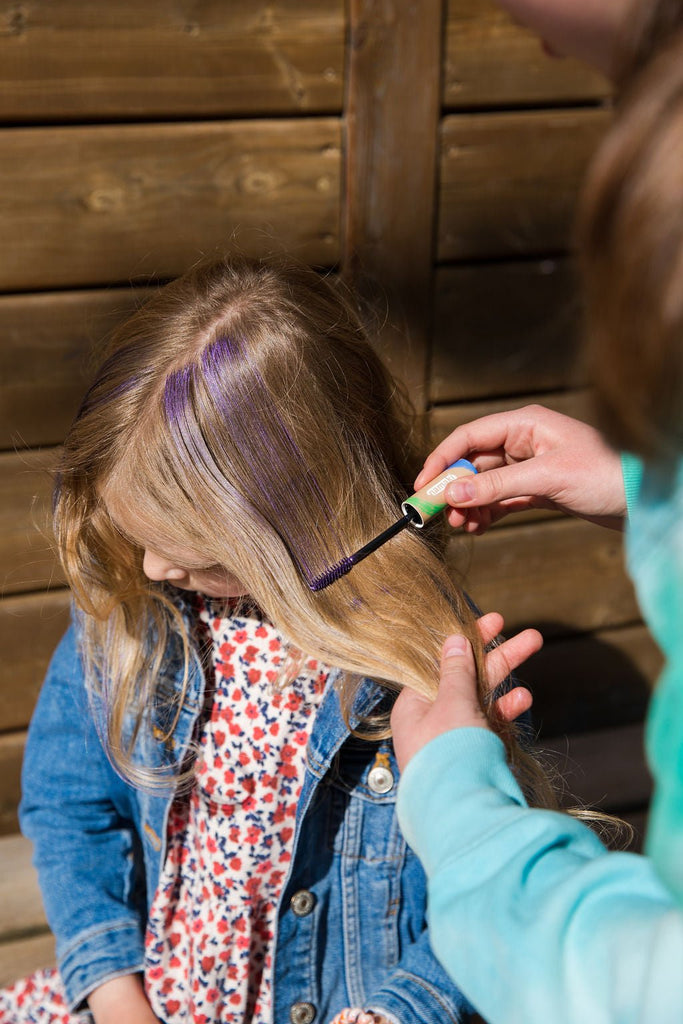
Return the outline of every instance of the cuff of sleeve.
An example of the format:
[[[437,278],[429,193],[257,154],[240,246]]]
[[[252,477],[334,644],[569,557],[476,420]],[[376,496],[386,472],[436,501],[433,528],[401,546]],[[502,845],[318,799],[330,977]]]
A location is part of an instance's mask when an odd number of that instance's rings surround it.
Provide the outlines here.
[[[421,749],[409,763],[400,780],[397,801],[398,819],[407,842],[420,858],[428,877],[452,845],[452,835],[457,834],[461,848],[474,838],[482,817],[499,805],[526,807],[526,801],[507,763],[503,743],[493,732],[481,728],[469,727],[453,730],[441,735]]]
[[[392,977],[392,989],[383,989],[376,993],[370,1001],[368,1007],[371,1011],[382,1015],[393,1024],[462,1024],[469,1019],[473,1009],[461,994],[454,990],[459,999],[455,1001],[425,980],[405,971],[398,971]]]
[[[637,499],[641,484],[643,471],[642,462],[635,456],[629,453],[625,452],[621,454],[622,474],[623,478],[628,515],[631,516]]]
[[[123,921],[109,923],[105,926],[93,928],[82,934],[63,951],[59,951],[58,963],[65,990],[69,1009],[73,1011],[82,1007],[90,993],[98,986],[117,977],[141,972],[144,968],[144,945],[138,922]]]

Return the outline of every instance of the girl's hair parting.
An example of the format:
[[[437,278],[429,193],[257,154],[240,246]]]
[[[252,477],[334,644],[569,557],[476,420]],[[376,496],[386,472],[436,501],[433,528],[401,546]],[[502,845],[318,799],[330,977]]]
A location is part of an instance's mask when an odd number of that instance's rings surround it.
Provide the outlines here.
[[[150,582],[142,572],[143,549],[112,520],[111,508],[126,508],[158,542],[158,549],[182,546],[231,571],[295,649],[342,669],[341,702],[349,720],[360,677],[370,677],[395,690],[405,685],[432,697],[438,687],[440,650],[446,636],[459,628],[473,644],[480,678],[481,699],[523,782],[536,802],[553,802],[537,765],[517,744],[514,727],[499,720],[486,699],[482,647],[471,608],[447,569],[434,531],[406,530],[328,589],[314,594],[307,582],[395,521],[418,465],[409,404],[369,344],[361,317],[344,290],[306,267],[226,259],[201,264],[163,289],[115,333],[66,441],[55,497],[55,527],[61,558],[78,605],[87,676],[106,706],[106,741],[119,770],[132,780],[150,782],[134,766],[131,751],[151,709],[174,697],[159,694],[159,680],[169,649],[177,651],[187,674],[194,643],[170,587]],[[169,740],[183,699],[182,693],[167,713]]]
[[[678,0],[637,0],[626,23],[618,80],[619,88],[613,120],[594,157],[584,186],[578,224],[578,246],[586,307],[586,352],[590,377],[595,383],[599,422],[615,445],[650,459],[667,460],[683,451],[683,4]]]

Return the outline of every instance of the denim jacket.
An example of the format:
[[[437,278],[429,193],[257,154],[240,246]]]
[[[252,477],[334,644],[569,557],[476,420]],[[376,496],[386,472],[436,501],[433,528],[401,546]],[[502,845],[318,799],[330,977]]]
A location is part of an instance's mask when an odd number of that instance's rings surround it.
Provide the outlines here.
[[[367,742],[352,737],[344,723],[332,677],[317,713],[308,746],[305,777],[297,811],[293,856],[278,906],[274,961],[273,1024],[327,1024],[343,1006],[360,1006],[380,1012],[398,1024],[445,1024],[466,1019],[470,1008],[431,952],[425,921],[426,881],[418,859],[404,842],[395,814],[398,768],[389,741]],[[48,920],[57,940],[57,958],[70,1006],[79,1007],[93,988],[107,980],[144,969],[144,927],[164,859],[167,815],[173,793],[135,789],[116,774],[104,751],[86,691],[75,629],[72,625],[55,652],[30,726],[23,771],[22,830],[32,841]],[[135,747],[136,760],[147,767],[163,767],[183,759],[203,705],[204,677],[198,658],[194,658],[184,705],[173,736],[173,750],[154,737],[162,732],[153,712]],[[354,707],[354,720],[376,707],[387,694],[370,681],[364,681]],[[171,650],[159,686],[161,693],[180,686],[181,661]]]

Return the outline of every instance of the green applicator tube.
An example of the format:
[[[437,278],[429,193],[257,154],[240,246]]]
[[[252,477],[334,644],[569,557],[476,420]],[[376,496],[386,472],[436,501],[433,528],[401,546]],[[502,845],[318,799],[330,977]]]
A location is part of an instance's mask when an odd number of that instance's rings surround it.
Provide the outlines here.
[[[325,589],[334,582],[349,573],[353,567],[399,533],[408,526],[413,526],[419,529],[447,506],[443,496],[448,484],[463,476],[476,474],[477,470],[471,463],[464,459],[459,459],[428,484],[421,488],[402,503],[401,508],[404,516],[353,554],[344,558],[308,582],[310,589],[316,592]]]

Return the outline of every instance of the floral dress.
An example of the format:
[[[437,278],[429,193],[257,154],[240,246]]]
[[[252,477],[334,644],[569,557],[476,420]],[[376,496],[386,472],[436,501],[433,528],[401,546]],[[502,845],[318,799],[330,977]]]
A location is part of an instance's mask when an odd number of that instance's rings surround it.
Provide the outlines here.
[[[313,659],[290,660],[282,635],[253,610],[227,615],[224,602],[200,599],[200,619],[209,635],[214,689],[206,688],[211,703],[199,737],[195,778],[189,794],[175,798],[169,813],[167,853],[147,926],[145,988],[153,1010],[164,1024],[271,1024],[272,947],[278,901],[292,856],[296,811],[304,775],[306,745],[330,670]],[[52,970],[37,972],[0,992],[0,1024],[79,1024],[91,1017],[67,1012],[58,972]],[[357,1008],[345,1008],[331,1024],[369,1024],[382,1019]]]
[[[170,813],[166,859],[149,918],[146,942],[146,989],[154,1011],[168,1024],[182,1021],[270,1024],[272,951],[278,901],[292,855],[296,810],[304,773],[306,744],[329,672],[312,659],[304,661],[294,679],[288,680],[284,640],[272,625],[258,618],[216,615],[216,602],[206,602],[200,614],[210,633],[213,647],[215,682],[210,713],[202,729],[194,786],[188,798],[175,800]]]

